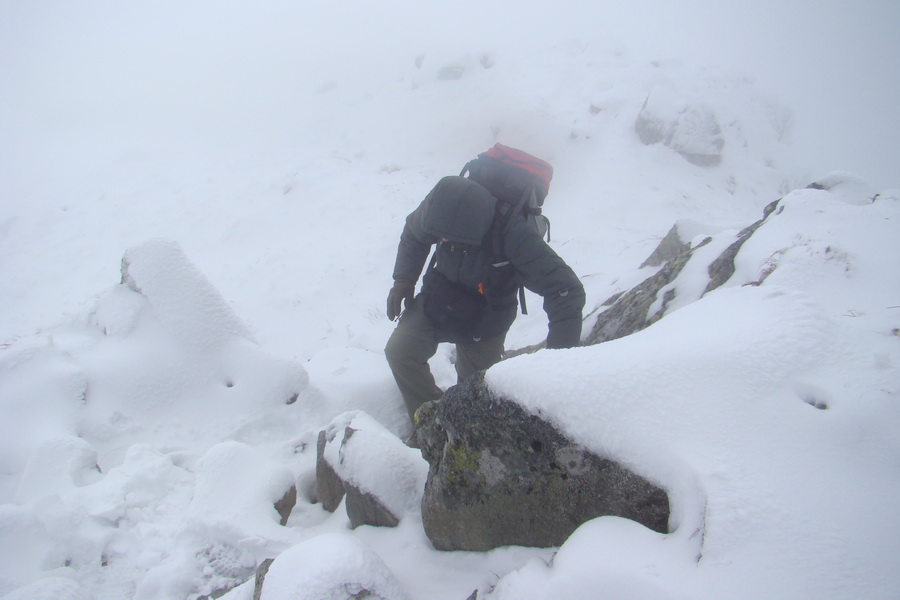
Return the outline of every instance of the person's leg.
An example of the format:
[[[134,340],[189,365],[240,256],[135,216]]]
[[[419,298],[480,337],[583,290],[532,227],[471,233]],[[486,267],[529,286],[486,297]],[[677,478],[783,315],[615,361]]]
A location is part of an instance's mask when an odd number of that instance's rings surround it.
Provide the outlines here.
[[[421,297],[417,297],[405,311],[385,348],[386,358],[399,388],[411,420],[415,425],[414,416],[415,412],[423,403],[441,398],[443,392],[436,384],[427,361],[436,353],[438,345],[435,341],[435,334],[432,322],[423,314]]]
[[[504,349],[506,333],[499,336],[478,342],[462,344],[457,344],[456,370],[459,384],[477,371],[488,369],[500,360]]]

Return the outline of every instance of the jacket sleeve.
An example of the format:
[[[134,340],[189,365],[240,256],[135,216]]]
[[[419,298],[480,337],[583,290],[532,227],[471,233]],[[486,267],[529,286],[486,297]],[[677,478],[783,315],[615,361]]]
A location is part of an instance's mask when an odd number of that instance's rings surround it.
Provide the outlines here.
[[[585,302],[585,294],[583,286],[575,273],[538,234],[523,222],[523,227],[514,227],[508,232],[504,241],[504,250],[517,274],[525,287],[543,297],[543,307],[548,317],[548,325],[547,348],[568,348],[580,345],[582,322],[582,313]]]
[[[430,195],[413,212],[408,215],[401,235],[393,272],[393,279],[414,284],[418,281],[432,245],[436,243],[437,239],[425,233],[423,223]]]

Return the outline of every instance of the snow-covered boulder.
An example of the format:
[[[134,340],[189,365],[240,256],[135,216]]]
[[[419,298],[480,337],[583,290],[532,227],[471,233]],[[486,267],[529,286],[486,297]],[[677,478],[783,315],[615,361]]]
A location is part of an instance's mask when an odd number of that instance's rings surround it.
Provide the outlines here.
[[[325,457],[325,449],[328,442],[327,433],[324,429],[318,433],[317,444],[316,475],[316,487],[315,500],[320,502],[325,510],[333,513],[339,506],[345,495],[344,483],[329,462]]]
[[[317,470],[319,493],[327,510],[335,510],[346,492],[346,510],[353,528],[363,525],[396,526],[407,513],[419,508],[428,468],[419,451],[409,447],[372,417],[361,411],[353,411],[337,416],[319,436]]]
[[[870,184],[861,178],[851,173],[842,171],[834,171],[816,179],[806,189],[823,190],[849,204],[864,205],[874,203],[881,195]]]
[[[665,86],[658,86],[652,90],[646,99],[635,123],[635,130],[642,142],[647,145],[662,143],[676,152],[693,164],[700,166],[711,166],[719,163],[725,144],[725,139],[719,122],[714,110],[704,103],[685,100],[674,90]]]
[[[561,545],[579,525],[598,516],[613,515],[631,519],[661,533],[668,532],[669,504],[666,492],[618,463],[598,456],[567,437],[537,415],[528,413],[513,401],[495,395],[485,386],[483,372],[448,390],[440,402],[427,404],[420,418],[419,438],[430,469],[422,505],[423,524],[429,538],[437,549],[484,551],[507,545],[547,547]]]
[[[358,539],[347,534],[325,534],[301,543],[285,551],[274,560],[260,583],[256,593],[259,600],[352,600],[364,598],[375,600],[403,600],[409,597],[380,557],[370,548]]]
[[[195,491],[191,506],[190,514],[198,521],[213,529],[237,530],[238,536],[261,532],[272,532],[272,537],[281,537],[276,526],[285,524],[293,504],[290,499],[296,500],[296,489],[293,476],[286,467],[270,459],[252,446],[233,441],[228,441],[217,445],[206,452],[198,462]],[[239,526],[248,529],[239,530]]]

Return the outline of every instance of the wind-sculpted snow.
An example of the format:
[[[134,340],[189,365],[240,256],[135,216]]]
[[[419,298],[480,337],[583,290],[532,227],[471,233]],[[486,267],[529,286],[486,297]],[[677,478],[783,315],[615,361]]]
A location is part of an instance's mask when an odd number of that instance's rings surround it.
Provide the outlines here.
[[[10,591],[12,582],[28,581],[43,569],[76,568],[90,590],[115,597],[156,598],[182,595],[201,586],[232,588],[254,572],[258,539],[288,547],[295,539],[279,523],[273,504],[295,483],[292,470],[254,448],[227,439],[261,441],[301,431],[304,420],[318,414],[317,393],[309,388],[307,374],[298,364],[268,355],[257,346],[221,296],[174,242],[154,241],[128,250],[123,266],[123,283],[106,291],[76,327],[68,326],[18,342],[0,354],[0,409],[19,425],[0,440],[5,500],[35,505],[42,519],[35,522],[28,512],[3,510],[3,554],[21,556],[0,565],[0,592]],[[215,571],[229,554],[241,568]],[[166,440],[156,449],[140,440]],[[24,533],[34,554],[21,548]]]
[[[255,419],[266,414],[260,408],[291,410],[286,407],[298,401],[298,409],[309,404],[308,375],[299,365],[266,354],[249,337],[248,332],[218,292],[194,266],[174,242],[157,240],[127,250],[123,263],[123,284],[114,288],[100,298],[92,316],[103,337],[92,331],[94,339],[77,350],[78,362],[88,374],[89,392],[85,401],[88,408],[81,426],[89,435],[105,441],[122,430],[134,433],[145,431],[157,433],[176,441],[187,439],[216,439],[205,433],[230,429],[233,433],[246,430]],[[115,369],[103,369],[110,363],[117,365]],[[109,421],[112,417],[117,422],[111,427]]]
[[[122,259],[122,283],[145,298],[150,305],[156,318],[172,335],[176,335],[186,343],[193,344],[200,348],[215,347],[232,338],[252,339],[250,334],[219,293],[199,270],[192,264],[178,244],[172,240],[156,239],[128,249]]]

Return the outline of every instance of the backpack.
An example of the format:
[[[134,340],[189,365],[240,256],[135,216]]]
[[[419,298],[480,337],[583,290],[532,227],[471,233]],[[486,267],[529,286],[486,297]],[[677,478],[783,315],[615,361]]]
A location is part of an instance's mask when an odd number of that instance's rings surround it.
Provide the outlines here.
[[[550,221],[542,213],[542,207],[548,192],[554,169],[549,163],[523,151],[498,143],[465,165],[460,174],[482,185],[498,200],[495,219],[490,232],[493,257],[492,266],[501,267],[508,263],[502,252],[503,235],[508,231],[515,219],[522,218],[531,224],[540,235],[550,242]],[[523,314],[527,314],[524,287],[519,286],[519,303]]]
[[[550,238],[550,222],[542,213],[542,207],[548,191],[554,170],[549,163],[520,150],[497,143],[493,147],[465,165],[459,176],[466,176],[486,188],[498,201],[495,225],[499,236],[506,232],[515,218],[521,217],[533,225],[536,231],[549,242]]]

